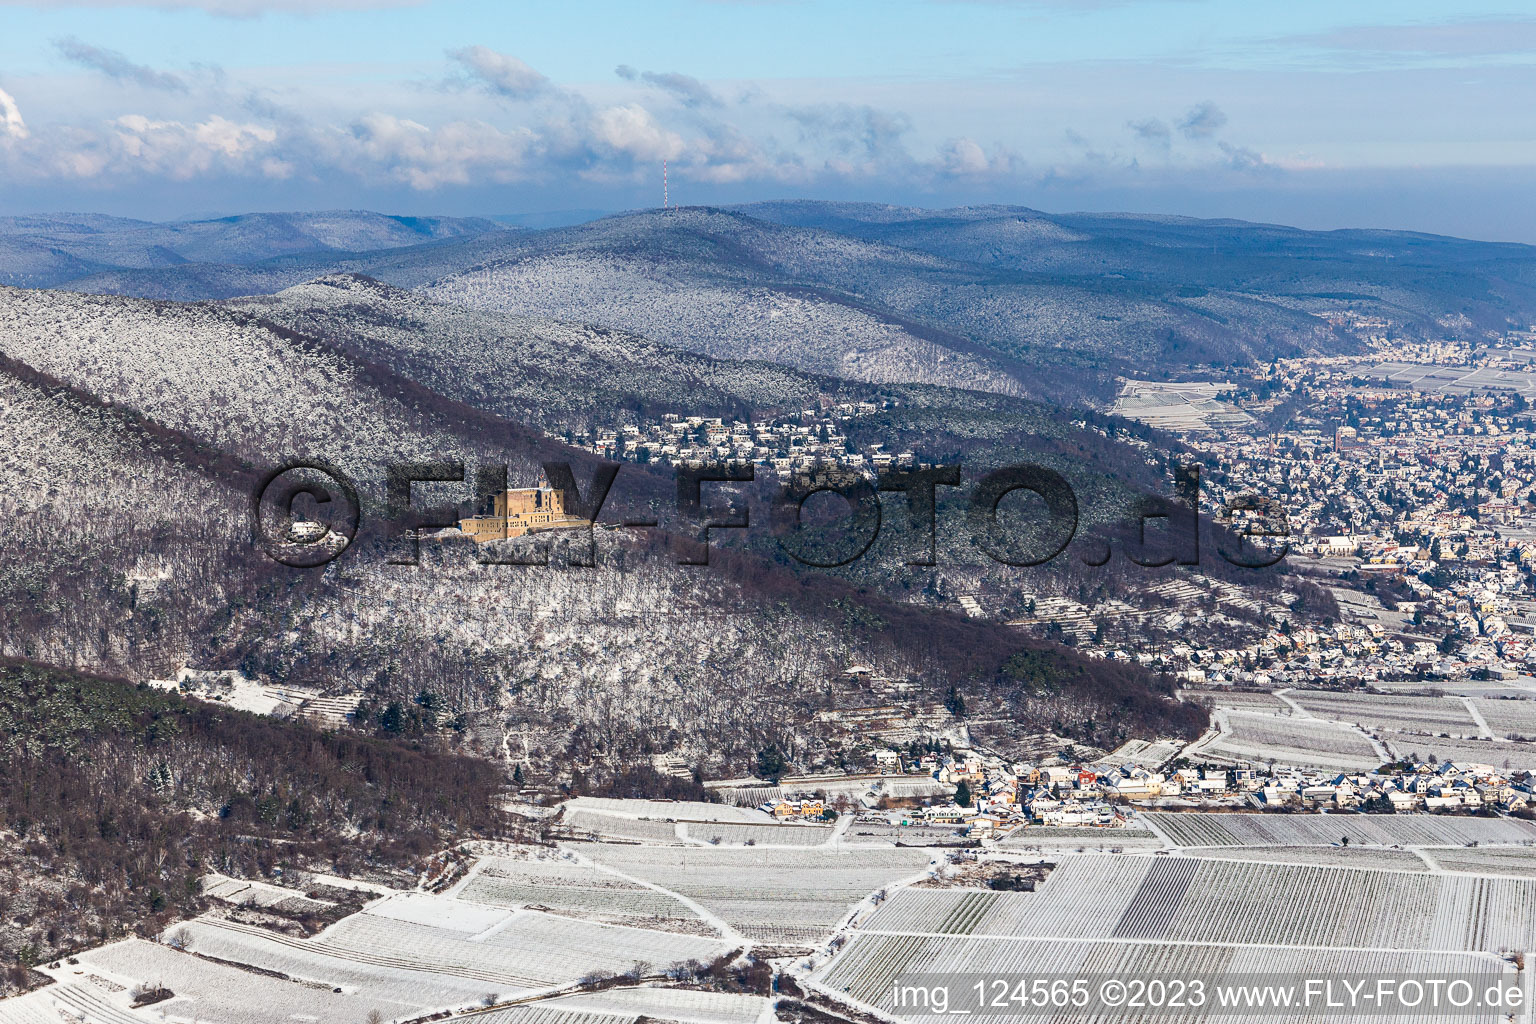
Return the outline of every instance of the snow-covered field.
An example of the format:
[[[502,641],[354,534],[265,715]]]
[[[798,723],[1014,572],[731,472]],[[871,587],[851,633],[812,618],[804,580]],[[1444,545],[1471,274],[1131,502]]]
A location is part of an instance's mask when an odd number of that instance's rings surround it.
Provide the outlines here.
[[[477,860],[447,893],[391,892],[312,938],[302,939],[211,916],[176,925],[165,935],[185,949],[134,939],[83,954],[78,965],[54,971],[61,984],[0,1005],[0,1024],[55,1024],[59,1001],[89,1024],[213,1020],[245,1024],[289,1024],[297,1020],[403,1020],[533,999],[462,1019],[507,1024],[634,1024],[640,1018],[695,1024],[755,1024],[769,1019],[770,1003],[761,997],[668,987],[660,981],[573,992],[580,979],[638,974],[653,979],[676,965],[708,962],[746,943],[820,950],[794,968],[801,981],[860,1006],[882,1009],[893,978],[913,973],[1204,973],[1210,976],[1316,970],[1362,972],[1505,971],[1504,952],[1536,945],[1536,825],[1510,819],[1412,815],[1153,814],[1157,831],[1195,854],[1052,852],[1054,867],[1034,893],[912,886],[935,870],[930,851],[861,845],[848,839],[813,849],[571,842],[552,847],[504,845]],[[601,802],[570,813],[630,824],[821,833],[832,829],[746,824],[742,808],[662,803]],[[164,983],[177,997],[141,1012],[129,1012],[126,991],[143,982]],[[211,889],[275,898],[288,890],[213,875]],[[714,815],[737,820],[661,822],[636,815],[639,810]]]
[[[266,908],[276,907],[291,913],[320,912],[332,905],[329,901],[313,899],[296,890],[268,884],[237,879],[215,873],[204,877],[201,881],[204,895],[233,904]]]
[[[637,1014],[611,1014],[604,1012],[589,1012],[563,1008],[548,1002],[533,1002],[485,1012],[479,1012],[463,1017],[455,1017],[451,1020],[477,1024],[636,1024],[639,1018]]]
[[[127,1009],[130,1002],[129,987],[98,974],[94,968],[81,968],[59,973],[57,982],[45,988],[28,994],[0,1001],[0,1024],[59,1024],[63,1022],[86,1021],[90,1024],[143,1024],[144,1018],[136,1016]]]
[[[816,846],[828,842],[834,831],[830,825],[793,823],[753,825],[741,825],[710,823],[693,823],[685,826],[685,835],[689,840],[727,845],[784,846]]]
[[[275,972],[347,992],[364,993],[419,1010],[431,1007],[470,1005],[492,991],[503,991],[494,983],[387,962],[366,962],[349,954],[260,929],[209,919],[198,919],[177,927],[192,953]]]
[[[679,833],[679,825],[665,821],[626,817],[579,810],[567,810],[561,819],[561,823],[580,833],[589,833],[598,838],[645,842],[649,844],[681,844],[683,840]]]
[[[125,1024],[129,1021],[184,1020],[217,1021],[221,1024],[278,1024],[299,1020],[364,1021],[372,1010],[378,1010],[386,1020],[405,1016],[418,1005],[391,997],[399,994],[371,988],[355,988],[336,993],[331,984],[309,984],[270,977],[218,963],[137,938],[92,951],[79,957],[82,966],[125,984],[162,984],[177,993],[176,998],[115,1020],[89,1014],[90,1024]]]
[[[1536,844],[1536,824],[1508,818],[1489,818],[1419,814],[1379,815],[1334,814],[1151,813],[1147,815],[1154,827],[1178,846],[1219,846],[1266,845],[1287,846],[1335,844],[1347,836],[1351,844],[1418,846],[1463,846],[1469,844]]]
[[[1185,689],[1180,692],[1181,699],[1194,703],[1233,710],[1254,711],[1277,715],[1290,713],[1289,706],[1269,692],[1222,689]]]
[[[746,824],[773,824],[773,817],[759,809],[696,801],[672,801],[579,797],[566,802],[565,806],[571,810],[586,811],[618,816],[667,821],[728,822]]]
[[[1536,743],[1450,738],[1412,733],[1383,731],[1380,735],[1383,742],[1399,758],[1423,761],[1433,757],[1442,762],[1463,762],[1488,765],[1507,771],[1536,769]]]
[[[894,1003],[893,982],[904,975],[927,975],[1126,978],[1133,977],[1183,978],[1244,975],[1318,977],[1342,972],[1423,977],[1487,972],[1515,981],[1519,977],[1509,965],[1486,955],[1435,951],[1352,951],[1344,959],[1336,948],[1233,947],[1215,944],[1128,943],[1116,940],[990,939],[859,934],[815,977],[820,989],[899,1019],[933,1024],[954,1018],[902,1009]],[[1104,1015],[1073,1014],[1045,1018],[1076,1023],[1132,1020],[1231,1021],[1239,1018],[1191,1012],[1175,1016],[1131,1017],[1122,1010]],[[1348,1016],[1331,1009],[1326,1015],[1293,1013],[1284,1018],[1289,1021],[1384,1021],[1382,1015]],[[1025,1018],[1007,1010],[973,1015],[965,1019],[993,1024],[1015,1024]],[[1443,1021],[1443,1016],[1391,1016],[1393,1022]],[[1495,1018],[1466,1016],[1457,1020],[1490,1022]]]
[[[92,951],[81,958],[85,966],[130,987],[140,982],[162,982],[187,1000],[186,1017],[254,1024],[302,1019],[361,1021],[375,1007],[388,1019],[491,1004],[534,991],[571,986],[583,978],[661,971],[679,964],[710,961],[731,948],[716,936],[611,925],[555,914],[511,909],[422,893],[398,893],[306,940],[219,918],[205,917],[175,926],[170,936],[185,949],[136,940]],[[258,974],[227,965],[249,965]]]
[[[864,932],[916,933],[1007,937],[1120,939],[1124,940],[1495,952],[1528,948],[1536,939],[1536,880],[1333,867],[1091,854],[1064,858],[1035,893],[904,889],[893,894],[859,929]]]
[[[1453,735],[1478,736],[1479,728],[1462,702],[1455,698],[1416,697],[1292,690],[1287,692],[1288,697],[1319,718],[1377,728],[1411,732],[1447,732]]]
[[[1524,699],[1507,699],[1473,698],[1472,702],[1495,735],[1504,738],[1522,737],[1527,739],[1536,738],[1536,700]]]
[[[562,821],[571,828],[606,839],[668,845],[683,843],[705,843],[729,846],[814,846],[828,842],[834,830],[825,823],[780,822],[763,810],[726,803],[632,800],[582,797],[565,802]]]
[[[1529,866],[1530,852],[1523,848],[1427,850],[1442,866],[1401,849],[1288,848],[1208,849],[1212,859],[1175,856],[1065,855],[1033,894],[978,889],[898,889],[852,929],[848,941],[817,966],[810,982],[823,993],[902,1020],[937,1023],[943,1016],[895,1004],[894,982],[917,975],[1154,977],[1265,978],[1353,973],[1431,976],[1438,972],[1496,974],[1514,983],[1520,978],[1505,953],[1529,948],[1536,939],[1536,878],[1493,876],[1501,859],[1512,874]],[[1335,824],[1344,816],[1163,815],[1157,819],[1238,819]],[[1216,859],[1246,853],[1270,853],[1291,863]],[[1126,1016],[1085,1014],[1051,1019],[1123,1021]],[[1328,1016],[1297,1014],[1295,1020],[1383,1019],[1332,1014]],[[1434,824],[1515,825],[1474,819],[1437,819]],[[1403,816],[1423,835],[1434,831],[1422,816]],[[983,1013],[970,1016],[1005,1024],[1017,1016]],[[1447,873],[1485,867],[1493,869],[1482,875]],[[1437,1020],[1433,1017],[1393,1016],[1392,1020]],[[1193,1010],[1178,1020],[1208,1019]]]
[[[586,917],[605,920],[656,919],[702,922],[686,905],[674,898],[573,859],[533,859],[487,858],[478,862],[453,892],[461,900],[507,908],[541,906]]]
[[[633,878],[656,884],[693,900],[746,937],[766,943],[809,945],[822,940],[856,903],[875,890],[926,872],[932,859],[927,851],[886,849],[797,849],[698,847],[667,849],[624,846],[585,846],[579,852],[591,860]]]
[[[1174,430],[1200,430],[1251,423],[1251,416],[1227,402],[1220,401],[1217,396],[1227,385],[1210,382],[1171,383],[1133,380],[1126,380],[1123,385],[1112,411],[1120,415],[1160,428]]]
[[[1177,754],[1185,744],[1176,740],[1152,741],[1136,739],[1127,742],[1093,763],[1098,765],[1115,766],[1135,764],[1154,771]]]
[[[1536,877],[1536,848],[1451,848],[1424,850],[1425,855],[1444,870],[1524,877]]]
[[[1228,860],[1309,866],[1320,865],[1389,869],[1407,871],[1430,871],[1432,866],[1413,850],[1357,845],[1347,846],[1306,845],[1292,846],[1223,846],[1195,847],[1180,851],[1180,855],[1215,860]]]
[[[555,998],[535,1005],[556,1009],[623,1015],[639,1014],[647,1017],[693,1024],[752,1024],[763,1016],[772,1001],[764,997],[648,986],[635,988],[620,988]]]
[[[1326,721],[1281,717],[1238,711],[1220,712],[1218,720],[1224,726],[1219,736],[1205,748],[1207,753],[1236,760],[1271,761],[1300,766],[1314,766],[1347,770],[1367,770],[1379,767],[1384,761],[1368,738],[1358,731]]]

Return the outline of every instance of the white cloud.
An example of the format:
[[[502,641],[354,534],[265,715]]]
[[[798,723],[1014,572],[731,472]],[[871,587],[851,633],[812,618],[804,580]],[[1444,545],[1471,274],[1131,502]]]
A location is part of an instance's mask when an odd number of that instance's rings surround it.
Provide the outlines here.
[[[1277,165],[1271,161],[1262,153],[1251,148],[1232,145],[1222,141],[1217,144],[1225,156],[1229,167],[1233,170],[1243,172],[1256,172],[1273,171],[1277,169]]]
[[[537,95],[550,85],[546,77],[515,56],[501,53],[484,46],[477,45],[448,52],[449,56],[466,68],[471,76],[494,93],[511,98],[522,99]]]
[[[108,107],[92,121],[77,111],[45,121],[28,99],[29,126],[9,95],[0,92],[0,177],[13,182],[93,179],[103,186],[126,189],[156,181],[293,181],[296,188],[342,181],[367,187],[402,186],[421,191],[518,183],[556,184],[576,180],[609,184],[649,182],[666,159],[675,182],[720,186],[914,183],[924,188],[1004,189],[1041,180],[1028,169],[1051,167],[1050,153],[1032,155],[1030,163],[983,130],[909,141],[910,117],[883,104],[778,102],[761,94],[724,103],[707,83],[678,75],[649,74],[622,67],[617,88],[566,89],[516,57],[478,45],[449,53],[458,77],[446,84],[519,100],[514,105],[471,95],[444,96],[428,87],[376,93],[352,107],[277,100],[281,92],[254,93],[213,75],[211,90],[133,94],[131,113]],[[1176,119],[1128,123],[1141,143],[1197,138],[1199,152],[1175,155],[1186,165],[1229,174],[1280,173],[1275,162],[1258,151],[1221,144],[1225,115],[1209,102]],[[1091,165],[1099,175],[1129,175],[1139,169],[1129,154],[1113,149],[1105,156],[1071,133],[1084,149],[1045,174],[1052,181],[1071,181]],[[76,60],[132,82],[163,73],[128,62],[121,54],[72,43]],[[103,104],[121,102],[122,94],[107,89]]]
[[[959,178],[994,177],[1013,174],[1018,168],[1018,157],[1000,146],[994,146],[990,155],[974,138],[955,138],[938,151],[938,171]]]
[[[116,151],[138,169],[166,176],[173,180],[188,180],[216,170],[241,171],[260,166],[278,137],[276,130],[262,125],[233,122],[214,114],[205,121],[189,125],[182,122],[157,120],[134,114],[115,119],[114,147]]]
[[[29,135],[28,129],[22,117],[18,106],[13,97],[0,88],[0,138],[26,139]]]
[[[527,129],[507,133],[482,121],[455,121],[436,128],[378,112],[362,118],[347,135],[342,137],[331,155],[335,163],[356,169],[373,168],[420,191],[448,185],[463,185],[487,182],[504,183],[526,177],[529,153],[536,139]]]
[[[629,104],[600,110],[593,119],[593,130],[597,141],[613,150],[641,160],[676,159],[687,146],[681,135],[663,129],[647,109],[638,104]]]

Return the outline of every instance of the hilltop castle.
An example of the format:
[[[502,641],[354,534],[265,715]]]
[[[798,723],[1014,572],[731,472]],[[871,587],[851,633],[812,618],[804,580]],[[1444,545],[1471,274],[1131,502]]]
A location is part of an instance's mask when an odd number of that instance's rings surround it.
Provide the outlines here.
[[[460,519],[458,528],[477,543],[516,537],[543,531],[589,527],[592,523],[566,511],[564,491],[552,488],[541,482],[539,487],[510,489],[494,497],[492,514]]]

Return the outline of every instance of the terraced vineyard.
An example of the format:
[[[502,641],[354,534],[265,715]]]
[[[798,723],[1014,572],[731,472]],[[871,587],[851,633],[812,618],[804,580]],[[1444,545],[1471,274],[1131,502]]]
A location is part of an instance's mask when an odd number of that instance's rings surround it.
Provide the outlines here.
[[[915,927],[927,923],[927,929],[942,934],[967,935],[972,933],[998,902],[1001,893],[980,890],[955,893],[941,890],[904,890],[897,894],[897,911],[891,903],[868,926],[872,928],[893,927],[885,922],[890,916],[906,922],[906,927]]]
[[[1347,836],[1351,844],[1418,846],[1464,846],[1470,843],[1515,845],[1536,843],[1536,824],[1509,818],[1488,818],[1422,814],[1374,815],[1342,814],[1317,815],[1178,813],[1147,813],[1147,821],[1175,845],[1191,847],[1261,845],[1292,846],[1335,844]]]
[[[276,909],[288,913],[320,913],[334,905],[326,901],[312,899],[299,891],[262,883],[230,878],[219,874],[210,874],[201,880],[204,895],[234,904]]]
[[[791,795],[781,786],[763,785],[724,786],[714,790],[713,795],[725,802],[742,808],[756,808],[766,801],[783,799]]]

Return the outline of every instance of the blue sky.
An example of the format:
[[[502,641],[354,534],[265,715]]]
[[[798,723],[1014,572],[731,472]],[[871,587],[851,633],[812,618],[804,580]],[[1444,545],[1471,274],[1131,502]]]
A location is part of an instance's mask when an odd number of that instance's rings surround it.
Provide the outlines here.
[[[1379,226],[1536,242],[1536,212],[1527,195],[1536,167],[1536,13],[1511,6],[1445,3],[1005,0],[813,4],[789,2],[522,3],[221,0],[23,4],[0,0],[0,214],[77,209],[156,218],[271,209],[366,207],[394,212],[463,214],[633,208],[660,203],[660,163],[666,158],[675,202],[710,203],[807,196],[939,206],[1007,201],[1051,210],[1106,209],[1239,217],[1316,227]]]

